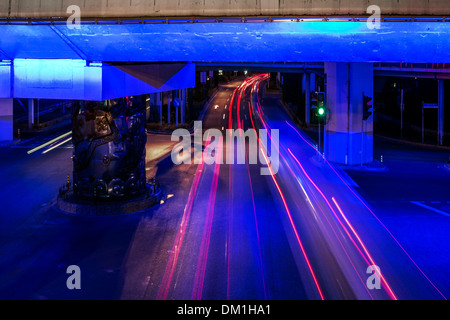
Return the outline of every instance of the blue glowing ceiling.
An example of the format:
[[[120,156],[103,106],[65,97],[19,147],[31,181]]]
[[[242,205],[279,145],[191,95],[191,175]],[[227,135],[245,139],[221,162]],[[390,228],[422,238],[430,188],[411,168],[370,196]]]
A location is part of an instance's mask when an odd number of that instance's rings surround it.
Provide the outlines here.
[[[70,59],[80,59],[70,47],[55,31],[52,26],[46,25],[35,25],[31,26],[23,25],[0,25],[0,50],[4,52],[7,56],[13,59],[19,58],[32,59],[57,59],[61,58]]]
[[[139,24],[117,25],[82,25],[81,29],[70,29],[65,25],[0,25],[0,59],[12,58],[83,59],[93,61],[157,62],[161,61],[228,62],[317,62],[321,61],[370,62],[428,62],[450,63],[450,22],[383,22],[380,29],[369,29],[365,22],[299,22],[269,23],[203,23],[181,24]]]

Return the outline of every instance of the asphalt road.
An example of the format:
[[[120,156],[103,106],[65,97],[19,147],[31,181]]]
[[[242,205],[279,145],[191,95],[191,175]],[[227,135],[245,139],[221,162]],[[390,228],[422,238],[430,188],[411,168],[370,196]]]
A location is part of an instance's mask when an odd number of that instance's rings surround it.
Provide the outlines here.
[[[356,183],[358,192],[362,194],[383,222],[409,253],[413,259],[446,297],[450,297],[450,272],[447,267],[450,262],[450,186],[448,182],[450,178],[450,171],[444,167],[450,155],[450,150],[442,150],[397,142],[379,137],[375,137],[374,148],[374,155],[377,160],[382,157],[386,171],[375,171],[353,170],[347,172]]]
[[[271,181],[259,174],[260,164],[244,164],[200,165],[192,187],[179,229],[178,236],[174,241],[160,286],[148,291],[145,298],[172,299],[285,299],[308,298],[305,290],[279,216],[277,203],[271,196]],[[249,109],[250,93],[248,88],[241,87],[240,81],[224,87],[214,98],[203,121],[203,129],[218,128],[226,139],[226,129],[239,127],[243,123],[246,130],[250,123]],[[226,143],[220,151],[227,155],[229,146]],[[238,103],[240,104],[238,117]]]
[[[222,139],[226,140],[226,129],[267,129],[271,135],[268,141],[275,144],[270,152],[262,151],[257,164],[249,164],[249,151],[244,164],[188,164],[174,165],[169,152],[176,142],[170,141],[170,136],[149,136],[147,166],[149,176],[156,175],[170,199],[142,213],[110,217],[75,217],[60,213],[53,208],[57,192],[71,170],[71,149],[64,145],[45,154],[38,152],[28,155],[25,148],[2,148],[0,163],[2,210],[0,217],[0,299],[405,299],[412,298],[441,299],[443,295],[411,255],[408,247],[396,237],[377,215],[345,173],[322,159],[311,141],[293,124],[280,104],[278,94],[264,94],[264,74],[223,85],[210,102],[203,121],[203,132],[211,128],[219,129]],[[237,150],[236,144],[217,144],[215,139],[205,139],[201,154],[216,157]],[[79,265],[82,275],[82,290],[67,290],[68,265]],[[267,166],[267,159],[274,151],[280,151],[279,170],[273,175],[261,175],[260,169]],[[369,290],[366,280],[373,274],[366,272],[369,265],[377,265],[381,270],[380,289]],[[246,144],[246,149],[255,144],[259,151],[262,147],[259,141]],[[272,174],[277,166],[272,162],[269,167]],[[273,129],[279,129],[279,139],[274,134]]]

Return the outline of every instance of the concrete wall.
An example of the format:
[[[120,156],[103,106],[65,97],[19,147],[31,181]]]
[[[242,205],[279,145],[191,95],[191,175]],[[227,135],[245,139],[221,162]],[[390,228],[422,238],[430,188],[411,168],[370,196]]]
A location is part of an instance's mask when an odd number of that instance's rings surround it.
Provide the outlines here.
[[[11,83],[12,77],[11,66],[11,62],[7,63],[4,63],[0,64],[0,99],[5,98],[10,98],[13,96],[13,92]]]
[[[11,98],[7,99],[0,99],[0,141],[11,141],[13,138],[13,100],[14,99]]]
[[[367,15],[366,11],[369,5],[378,5],[381,9],[381,15],[408,15],[412,16],[427,15],[450,15],[450,9],[448,0],[301,0],[207,0],[203,1],[195,0],[93,0],[87,1],[83,0],[1,0],[0,5],[0,17],[63,17],[68,16],[67,9],[70,5],[79,5],[82,17],[175,17],[206,16],[220,17],[233,16],[279,16],[296,15],[300,16],[315,15]]]

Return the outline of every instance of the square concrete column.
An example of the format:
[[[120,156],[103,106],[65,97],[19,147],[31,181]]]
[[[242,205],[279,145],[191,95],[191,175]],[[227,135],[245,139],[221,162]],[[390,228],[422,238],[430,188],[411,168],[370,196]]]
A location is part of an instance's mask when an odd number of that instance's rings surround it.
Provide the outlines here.
[[[304,73],[303,83],[304,87],[305,101],[305,122],[308,126],[310,123],[310,113],[311,109],[310,98],[311,94],[310,83],[310,74],[308,73]]]
[[[0,99],[0,141],[12,141],[13,139],[13,98],[8,98],[6,99]]]
[[[175,113],[176,123],[176,127],[178,127],[179,123],[179,106],[175,105],[175,102],[174,105]],[[174,90],[173,96],[173,100],[174,102],[177,97],[179,100],[179,96],[180,90],[176,90],[175,92]]]
[[[33,128],[34,124],[34,104],[35,100],[33,99],[28,99],[28,125],[29,129]]]
[[[167,112],[168,117],[167,121],[169,125],[171,122],[171,109],[172,97],[172,93],[173,92],[169,91],[167,97],[168,95],[168,114]]]
[[[181,89],[181,97],[180,95],[181,104],[180,109],[181,107],[181,123],[184,124],[185,122],[185,116],[186,98],[186,89]]]
[[[162,127],[162,122],[163,116],[162,112],[163,102],[163,92],[158,92],[157,95],[157,104],[159,107],[160,124]]]
[[[316,75],[313,73],[311,73],[310,76],[310,91],[315,92],[316,90]]]
[[[152,94],[147,94],[146,96],[145,94],[146,104],[146,122],[148,122],[150,118],[151,106],[151,102]]]
[[[342,63],[325,63],[325,70],[327,82],[326,95],[326,103],[329,115],[329,120],[326,126],[325,143],[325,150],[326,158],[332,162],[348,165],[356,165],[369,163],[373,161],[373,115],[366,120],[363,120],[363,96],[367,96],[373,98],[373,64],[369,63]]]
[[[439,125],[438,129],[439,135],[439,145],[443,145],[444,141],[444,133],[445,135],[444,128],[444,109],[445,93],[445,89],[444,84],[445,84],[444,80],[438,80],[438,96],[439,94],[438,101],[439,113],[438,117]]]

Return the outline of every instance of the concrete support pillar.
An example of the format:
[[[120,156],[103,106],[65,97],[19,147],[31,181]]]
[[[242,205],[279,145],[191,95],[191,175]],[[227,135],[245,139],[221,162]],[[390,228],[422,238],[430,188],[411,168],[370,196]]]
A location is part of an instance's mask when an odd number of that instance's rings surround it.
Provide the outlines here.
[[[194,116],[193,103],[194,92],[194,88],[190,87],[192,88],[188,88],[187,97],[187,110],[189,114],[189,119],[192,120],[193,120]]]
[[[157,93],[156,92],[157,98],[157,103],[159,107],[160,124],[162,127],[162,120],[163,114],[162,116],[163,99],[163,93],[161,92]]]
[[[325,153],[328,160],[332,162],[348,165],[357,165],[373,162],[373,116],[370,116],[367,120],[363,120],[363,95],[373,98],[373,64],[369,63],[325,63],[325,69],[327,85],[326,88],[326,102],[329,113],[329,121],[326,126]]]
[[[313,73],[311,73],[310,76],[310,91],[315,92],[316,90],[316,75]]]
[[[305,100],[305,124],[309,125],[310,123],[310,117],[311,103],[310,99],[311,95],[310,84],[310,74],[306,73],[304,73],[304,79],[303,84],[304,82]]]
[[[180,105],[181,111],[181,123],[184,124],[185,122],[185,115],[186,97],[186,89],[182,89],[180,90],[181,92],[180,97],[181,103],[181,107]]]
[[[272,72],[270,73],[269,84],[269,88],[272,89],[277,89],[277,73]]]
[[[439,96],[438,100],[439,114],[438,118],[439,124],[438,130],[439,134],[439,145],[443,145],[444,135],[444,103],[445,93],[444,84],[445,84],[444,80],[438,80],[438,92]]]
[[[35,100],[33,99],[28,99],[28,127],[29,129],[33,128],[34,124],[34,104]]]
[[[36,122],[38,126],[40,122],[40,99],[36,99],[35,102],[36,102],[35,106],[37,110],[36,115],[35,124]]]
[[[146,100],[146,122],[148,122],[150,118],[151,106],[151,101],[152,103],[151,97],[152,99],[152,94],[148,94],[145,96]]]
[[[12,141],[13,139],[13,98],[8,98],[6,99],[0,99],[0,141]]]
[[[174,103],[176,119],[176,127],[178,127],[179,123],[179,110],[180,106],[178,106]],[[173,96],[173,100],[177,99],[176,98],[180,99],[179,92],[180,94],[180,90],[176,90],[175,92],[174,90]]]
[[[171,122],[171,107],[172,93],[170,92],[168,92],[168,124],[172,123]]]

